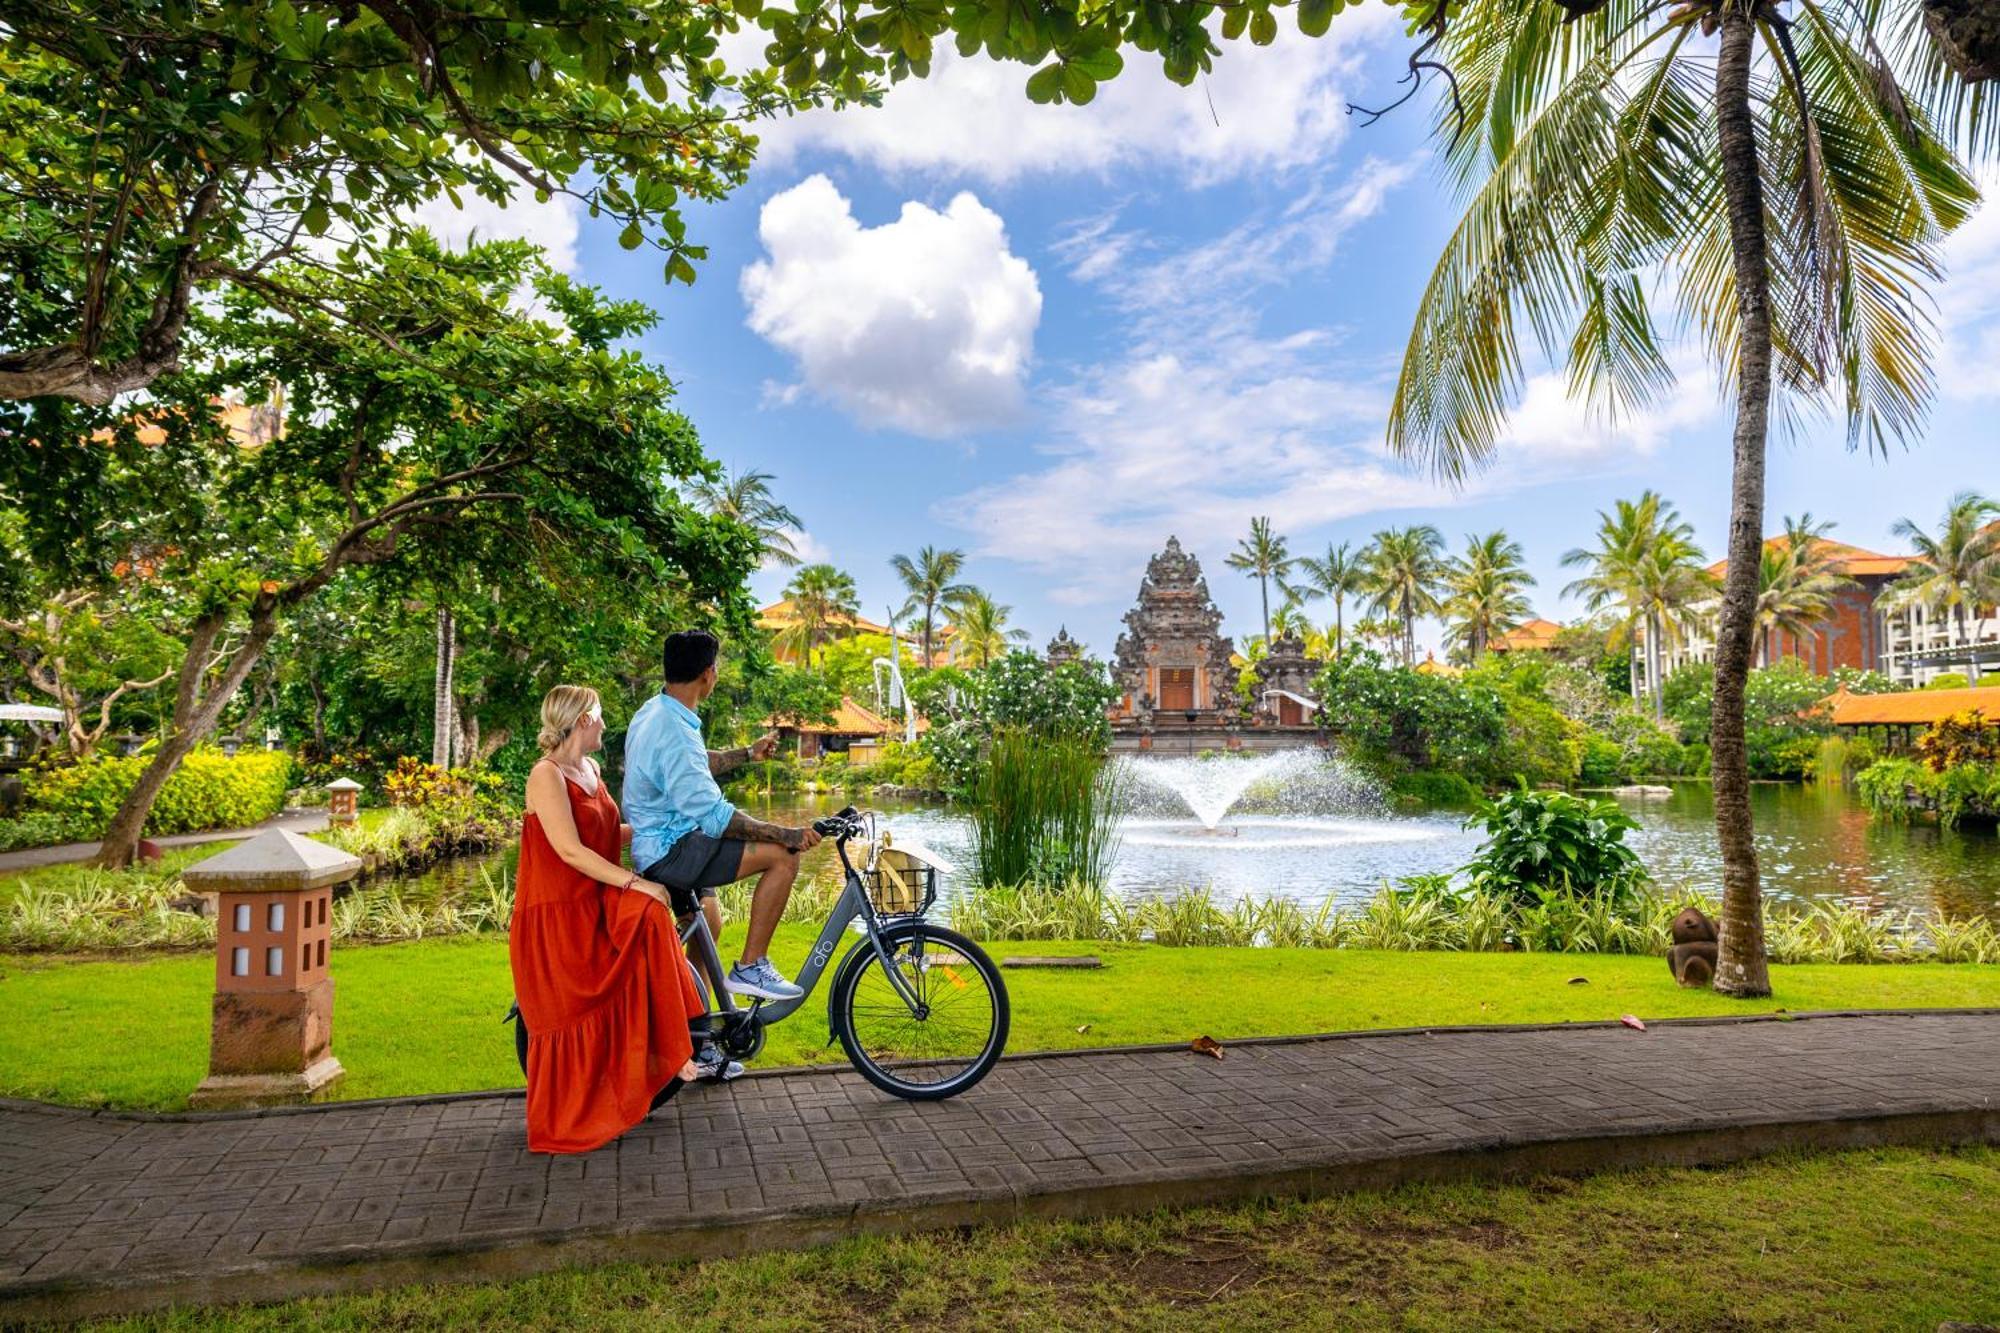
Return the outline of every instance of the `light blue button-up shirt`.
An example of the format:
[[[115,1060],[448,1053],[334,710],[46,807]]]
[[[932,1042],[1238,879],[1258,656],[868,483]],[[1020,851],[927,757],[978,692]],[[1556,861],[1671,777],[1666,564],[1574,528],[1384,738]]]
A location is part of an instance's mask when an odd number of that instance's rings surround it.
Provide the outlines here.
[[[712,837],[721,837],[736,809],[724,796],[710,771],[699,715],[663,692],[644,704],[630,722],[626,736],[622,802],[625,818],[634,828],[631,850],[633,866],[643,871],[665,856],[681,837],[695,828]]]

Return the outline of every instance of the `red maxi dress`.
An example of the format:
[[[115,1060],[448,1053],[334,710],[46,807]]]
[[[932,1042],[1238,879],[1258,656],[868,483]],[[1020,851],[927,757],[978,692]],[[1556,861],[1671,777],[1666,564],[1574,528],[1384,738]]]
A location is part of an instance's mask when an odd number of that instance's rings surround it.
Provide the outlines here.
[[[617,1137],[646,1117],[656,1096],[693,1054],[688,1021],[704,1009],[666,906],[648,895],[600,883],[564,864],[532,812],[524,824],[509,945],[517,1001],[529,1031],[526,1110],[529,1149],[549,1153],[586,1153]],[[565,777],[575,827],[583,844],[615,865],[622,851],[620,810],[601,781],[593,795]]]

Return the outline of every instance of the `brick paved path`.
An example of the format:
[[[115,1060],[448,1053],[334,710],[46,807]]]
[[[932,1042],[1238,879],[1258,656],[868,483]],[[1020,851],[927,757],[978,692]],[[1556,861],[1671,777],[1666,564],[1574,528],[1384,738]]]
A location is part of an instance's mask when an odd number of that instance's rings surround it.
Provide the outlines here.
[[[414,1278],[521,1272],[571,1261],[716,1253],[886,1229],[1433,1178],[1663,1161],[1722,1160],[1791,1143],[1823,1145],[1950,1138],[2000,1142],[2000,1010],[1656,1023],[1644,1034],[1609,1025],[1374,1034],[1232,1045],[1220,1063],[1177,1048],[1010,1059],[971,1095],[937,1105],[894,1102],[843,1069],[779,1073],[685,1093],[624,1139],[587,1157],[543,1158],[526,1152],[518,1093],[416,1100],[221,1117],[126,1117],[10,1103],[0,1107],[0,1316],[126,1308],[164,1300],[275,1295]]]

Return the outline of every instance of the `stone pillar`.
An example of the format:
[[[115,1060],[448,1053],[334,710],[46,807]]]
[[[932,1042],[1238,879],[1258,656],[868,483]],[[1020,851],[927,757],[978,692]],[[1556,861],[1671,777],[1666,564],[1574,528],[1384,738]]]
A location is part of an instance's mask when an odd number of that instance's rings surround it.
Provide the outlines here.
[[[336,825],[354,825],[358,819],[358,795],[362,786],[351,779],[342,778],[328,784],[329,802],[329,821]]]
[[[186,869],[181,877],[191,890],[217,894],[217,956],[209,1074],[190,1097],[197,1110],[305,1101],[344,1074],[330,1047],[334,986],[328,970],[331,887],[360,873],[360,860],[321,843],[276,828]]]

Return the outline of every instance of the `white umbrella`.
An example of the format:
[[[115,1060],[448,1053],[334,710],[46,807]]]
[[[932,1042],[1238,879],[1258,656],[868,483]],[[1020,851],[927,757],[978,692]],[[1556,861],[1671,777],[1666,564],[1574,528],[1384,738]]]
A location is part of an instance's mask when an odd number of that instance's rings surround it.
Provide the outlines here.
[[[0,721],[62,723],[65,719],[64,713],[58,708],[25,704],[0,703]]]

